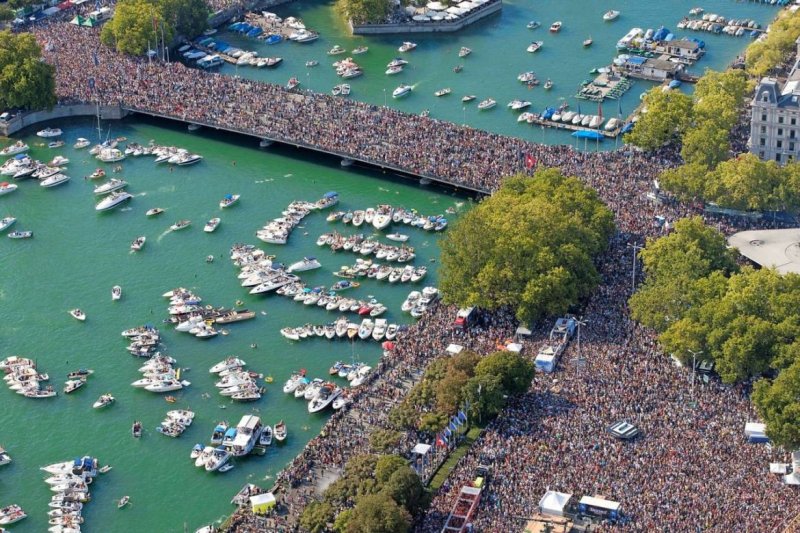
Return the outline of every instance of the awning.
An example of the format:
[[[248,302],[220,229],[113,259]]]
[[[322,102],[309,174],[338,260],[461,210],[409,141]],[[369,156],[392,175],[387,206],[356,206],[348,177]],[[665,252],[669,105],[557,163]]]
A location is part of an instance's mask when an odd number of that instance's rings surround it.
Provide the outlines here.
[[[252,511],[257,514],[260,513],[266,513],[268,510],[276,505],[276,500],[273,494],[268,492],[267,493],[255,495],[250,497],[250,502]]]
[[[516,335],[523,336],[529,336],[533,333],[529,329],[523,326],[519,326],[516,330]]]
[[[430,450],[432,445],[425,444],[423,443],[419,443],[413,448],[412,453],[425,456]]]
[[[562,493],[555,491],[547,491],[539,502],[539,509],[541,513],[558,516],[563,516],[564,510],[572,496],[572,494]]]
[[[433,2],[429,2],[426,6],[428,9],[433,10],[441,11],[446,9],[445,6],[438,1],[431,1]]]
[[[464,350],[463,346],[456,344],[451,344],[447,347],[446,352],[450,354],[455,355],[459,353]]]

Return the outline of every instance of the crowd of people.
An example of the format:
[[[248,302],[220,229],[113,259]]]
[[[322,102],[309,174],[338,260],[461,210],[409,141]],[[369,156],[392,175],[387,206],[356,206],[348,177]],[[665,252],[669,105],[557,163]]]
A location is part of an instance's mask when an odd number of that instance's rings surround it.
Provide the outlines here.
[[[599,153],[581,152],[569,146],[549,146],[352,100],[305,92],[290,91],[280,86],[247,79],[200,71],[176,62],[168,63],[121,55],[98,43],[99,29],[59,23],[40,26],[34,30],[45,51],[46,59],[57,66],[57,95],[61,102],[99,102],[239,131],[296,145],[306,146],[470,188],[491,192],[498,188],[502,177],[524,170],[524,162],[531,159],[541,166],[558,166],[568,175],[584,175],[586,166],[605,167],[604,174],[611,176],[615,169],[646,165],[663,166],[663,157],[669,157],[668,165],[676,163],[675,153],[653,154],[620,151]]]
[[[633,531],[771,531],[800,512],[795,491],[769,472],[769,461],[787,461],[785,451],[745,442],[744,422],[755,420],[746,386],[722,386],[716,379],[689,385],[687,368],[678,368],[660,351],[652,333],[629,320],[626,303],[631,291],[631,245],[665,232],[676,219],[699,211],[699,206],[665,202],[653,181],[663,169],[681,162],[674,148],[647,153],[631,149],[599,153],[584,153],[567,146],[546,146],[354,101],[287,90],[279,86],[197,71],[178,63],[163,63],[122,56],[98,44],[98,30],[55,23],[35,29],[48,61],[57,66],[57,93],[60,101],[118,105],[301,144],[473,188],[494,192],[504,176],[524,170],[526,160],[578,176],[594,188],[615,214],[618,232],[600,263],[603,281],[585,308],[581,352],[571,346],[554,375],[538,375],[527,395],[513,399],[507,409],[491,423],[458,465],[417,524],[418,531],[439,531],[462,485],[471,482],[476,465],[489,462],[494,470],[473,523],[478,531],[519,531],[537,508],[538,499],[549,489],[580,495],[601,495],[620,502],[627,521],[616,528]],[[388,426],[388,409],[401,401],[433,358],[442,356],[451,341],[485,354],[494,351],[498,340],[512,335],[517,324],[509,314],[486,315],[483,324],[462,335],[450,328],[456,310],[442,305],[429,312],[382,360],[367,384],[355,393],[351,407],[333,415],[320,435],[277,477],[279,512],[265,519],[243,512],[233,518],[231,531],[293,530],[306,503],[317,496],[321,479],[342,467],[350,457],[369,450],[369,433]],[[643,434],[634,442],[613,440],[606,429],[621,419],[637,425]],[[534,355],[545,339],[543,331],[524,341],[525,353]],[[406,453],[418,438],[408,432],[397,447]],[[731,229],[736,224],[715,219],[720,228]]]

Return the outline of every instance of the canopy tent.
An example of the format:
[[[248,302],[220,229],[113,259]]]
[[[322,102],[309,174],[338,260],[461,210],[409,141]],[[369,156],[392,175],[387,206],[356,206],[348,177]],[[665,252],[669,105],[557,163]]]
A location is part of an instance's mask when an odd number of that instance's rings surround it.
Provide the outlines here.
[[[50,7],[44,10],[43,13],[48,16],[54,15],[55,14],[61,11],[59,8],[54,6],[55,7]]]
[[[463,1],[457,4],[459,8],[466,9],[470,9],[471,7],[471,2],[467,1]]]
[[[762,443],[770,441],[766,434],[766,425],[762,423],[753,423],[749,422],[745,424],[745,435],[749,442],[754,443]]]
[[[510,343],[506,345],[506,350],[513,352],[518,354],[522,352],[523,348],[523,345],[519,343]]]
[[[83,25],[84,19],[81,15],[76,15],[70,22],[70,24],[79,25]]]
[[[521,326],[519,326],[516,330],[516,335],[521,336],[528,336],[532,335],[532,334],[531,330],[525,327]]]
[[[426,5],[427,9],[438,11],[442,11],[446,9],[446,8],[443,4],[438,1],[434,1],[430,2]]]
[[[255,495],[250,497],[251,508],[254,514],[263,514],[276,505],[276,500],[273,494],[268,492],[268,493]]]
[[[92,17],[87,17],[81,24],[81,26],[92,27],[98,26],[98,22],[96,18]]]
[[[455,355],[459,353],[464,350],[463,346],[456,344],[451,344],[446,348],[446,352],[450,354]]]
[[[428,444],[421,443],[417,443],[419,444],[416,444],[412,451],[413,454],[424,456],[431,450],[432,446]]]
[[[563,516],[566,507],[573,495],[550,490],[548,490],[539,502],[539,509],[542,514],[545,514],[557,516]]]

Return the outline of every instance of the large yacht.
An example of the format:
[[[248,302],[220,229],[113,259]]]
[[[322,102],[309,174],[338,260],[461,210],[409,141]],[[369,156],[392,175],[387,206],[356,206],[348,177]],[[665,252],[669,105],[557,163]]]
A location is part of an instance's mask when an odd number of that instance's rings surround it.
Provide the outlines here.
[[[236,428],[236,434],[232,441],[227,446],[227,448],[233,456],[244,456],[251,452],[253,448],[258,442],[263,430],[263,426],[259,417],[252,415],[244,415]]]

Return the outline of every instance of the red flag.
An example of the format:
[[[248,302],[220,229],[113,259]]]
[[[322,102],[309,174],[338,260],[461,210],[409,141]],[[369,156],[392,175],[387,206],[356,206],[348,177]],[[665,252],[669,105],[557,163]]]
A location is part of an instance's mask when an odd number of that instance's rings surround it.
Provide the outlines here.
[[[446,442],[442,439],[441,435],[438,435],[436,441],[436,445],[440,447],[446,447]]]
[[[529,154],[526,154],[525,159],[525,164],[526,168],[530,170],[531,169],[536,165],[536,158]]]

